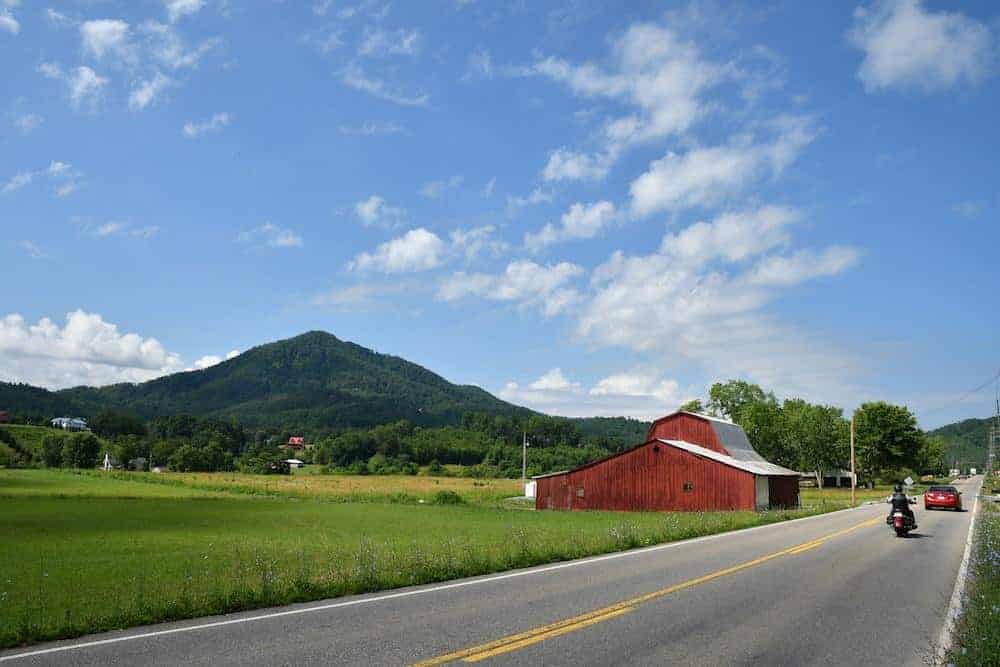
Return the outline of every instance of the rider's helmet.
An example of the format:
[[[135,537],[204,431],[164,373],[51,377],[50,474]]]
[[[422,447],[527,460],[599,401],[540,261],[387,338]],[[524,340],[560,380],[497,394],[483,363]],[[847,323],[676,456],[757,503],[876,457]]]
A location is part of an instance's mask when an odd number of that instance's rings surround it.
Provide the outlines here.
[[[903,488],[902,484],[898,483],[896,483],[894,487],[894,492],[898,493],[902,493],[903,489]]]

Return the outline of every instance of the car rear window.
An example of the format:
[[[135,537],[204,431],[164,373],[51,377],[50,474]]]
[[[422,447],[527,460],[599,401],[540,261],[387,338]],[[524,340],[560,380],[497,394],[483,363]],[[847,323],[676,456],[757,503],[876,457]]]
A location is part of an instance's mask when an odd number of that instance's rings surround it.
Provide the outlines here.
[[[931,486],[928,491],[931,492],[941,493],[944,492],[956,492],[956,489],[954,487],[946,486]]]

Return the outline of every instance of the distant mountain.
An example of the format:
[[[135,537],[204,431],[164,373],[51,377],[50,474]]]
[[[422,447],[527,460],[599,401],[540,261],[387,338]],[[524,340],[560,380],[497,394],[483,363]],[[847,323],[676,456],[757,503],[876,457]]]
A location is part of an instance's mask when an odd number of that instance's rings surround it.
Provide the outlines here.
[[[339,429],[349,427],[365,427],[405,419],[428,426],[459,423],[465,412],[530,416],[533,411],[504,402],[480,388],[454,384],[416,364],[394,356],[382,354],[323,332],[316,331],[251,349],[234,358],[205,369],[174,374],[139,384],[117,384],[99,388],[80,387],[53,392],[26,385],[0,383],[0,408],[16,414],[74,414],[92,416],[106,409],[132,413],[144,419],[173,414],[188,414],[205,417],[232,418],[249,427],[269,426],[302,429]]]
[[[957,460],[959,467],[966,468],[971,466],[982,468],[986,462],[988,451],[988,441],[991,424],[995,418],[968,419],[941,427],[930,432],[930,435],[941,436],[948,444],[948,465]]]

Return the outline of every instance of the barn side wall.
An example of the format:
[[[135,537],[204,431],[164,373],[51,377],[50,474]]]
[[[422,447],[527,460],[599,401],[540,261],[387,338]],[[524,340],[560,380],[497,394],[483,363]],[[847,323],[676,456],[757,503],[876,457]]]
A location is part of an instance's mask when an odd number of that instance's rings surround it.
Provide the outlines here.
[[[771,508],[793,508],[799,506],[799,486],[797,477],[786,476],[782,477],[774,476],[769,478],[769,496]]]
[[[565,474],[537,479],[536,509],[582,510],[662,511],[755,510],[754,475],[660,443],[648,442],[643,445],[623,454]]]
[[[720,453],[729,454],[720,441],[710,421],[691,415],[682,413],[669,416],[653,423],[649,431],[647,440],[657,439],[680,440],[695,444]]]

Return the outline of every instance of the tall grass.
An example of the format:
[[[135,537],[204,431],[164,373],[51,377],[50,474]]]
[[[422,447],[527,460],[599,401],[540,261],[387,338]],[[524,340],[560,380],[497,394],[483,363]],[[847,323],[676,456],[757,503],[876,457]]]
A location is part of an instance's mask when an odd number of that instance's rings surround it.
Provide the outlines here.
[[[1000,507],[996,503],[988,502],[982,505],[976,532],[974,548],[970,565],[970,581],[967,590],[963,617],[959,623],[950,662],[959,667],[986,666],[1000,666]]]

